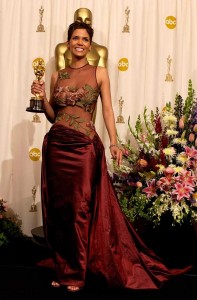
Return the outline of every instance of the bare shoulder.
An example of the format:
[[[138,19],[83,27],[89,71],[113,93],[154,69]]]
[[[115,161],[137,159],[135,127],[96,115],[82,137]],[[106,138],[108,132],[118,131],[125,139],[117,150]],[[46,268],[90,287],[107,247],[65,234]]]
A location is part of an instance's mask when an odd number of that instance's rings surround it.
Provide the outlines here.
[[[52,73],[51,78],[51,84],[54,86],[56,84],[58,77],[58,71],[56,71]]]
[[[57,79],[58,77],[58,71],[56,71],[52,73],[51,78],[53,79]]]
[[[97,68],[96,74],[98,85],[101,86],[103,82],[107,82],[109,80],[108,71],[105,67],[99,66]]]
[[[107,71],[106,67],[101,66],[97,66],[97,74],[103,76],[108,76],[108,69]]]

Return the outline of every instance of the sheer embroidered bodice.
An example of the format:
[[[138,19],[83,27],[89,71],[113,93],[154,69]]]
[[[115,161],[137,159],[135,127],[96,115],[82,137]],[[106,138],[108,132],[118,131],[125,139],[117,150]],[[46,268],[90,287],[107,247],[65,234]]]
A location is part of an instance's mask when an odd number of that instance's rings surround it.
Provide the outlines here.
[[[93,115],[96,105],[100,90],[99,89],[96,78],[96,67],[88,64],[80,68],[75,68],[67,67],[64,69],[59,71],[57,83],[54,92],[53,99],[55,107],[56,113],[56,121],[63,124],[68,127],[84,133],[89,136],[94,136],[94,126],[92,121]]]

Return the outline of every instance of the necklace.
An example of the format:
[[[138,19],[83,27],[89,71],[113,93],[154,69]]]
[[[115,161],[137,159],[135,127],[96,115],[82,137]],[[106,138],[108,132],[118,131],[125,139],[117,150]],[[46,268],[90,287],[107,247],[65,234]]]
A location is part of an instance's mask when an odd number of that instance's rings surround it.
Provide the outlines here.
[[[80,67],[75,67],[69,66],[69,68],[74,69],[80,69],[88,65],[89,65],[88,61],[86,64]]]

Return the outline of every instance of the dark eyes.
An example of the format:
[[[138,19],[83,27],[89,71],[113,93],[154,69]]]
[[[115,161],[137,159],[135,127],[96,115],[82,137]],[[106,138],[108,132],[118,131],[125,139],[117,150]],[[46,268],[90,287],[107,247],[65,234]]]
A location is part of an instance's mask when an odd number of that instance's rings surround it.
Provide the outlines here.
[[[81,39],[85,42],[89,42],[89,38],[87,37],[85,37]],[[75,40],[75,41],[80,39],[80,37],[76,36],[75,36],[71,39]]]

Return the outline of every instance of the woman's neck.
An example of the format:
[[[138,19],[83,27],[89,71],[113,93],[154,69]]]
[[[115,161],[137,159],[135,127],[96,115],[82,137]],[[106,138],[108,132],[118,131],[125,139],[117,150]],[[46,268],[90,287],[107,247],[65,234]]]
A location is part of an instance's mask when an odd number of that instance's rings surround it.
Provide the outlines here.
[[[80,68],[88,64],[88,63],[87,59],[82,59],[84,60],[72,61],[71,60],[70,67],[73,68]]]

